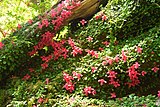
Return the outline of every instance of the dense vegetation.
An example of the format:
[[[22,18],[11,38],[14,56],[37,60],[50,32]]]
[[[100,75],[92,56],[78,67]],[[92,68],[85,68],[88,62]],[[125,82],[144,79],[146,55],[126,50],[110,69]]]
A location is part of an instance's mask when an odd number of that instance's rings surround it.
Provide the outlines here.
[[[15,31],[2,39],[0,46],[0,79],[1,83],[0,98],[0,104],[9,107],[40,107],[38,106],[45,107],[82,107],[95,106],[124,107],[143,106],[152,107],[158,105],[159,102],[157,100],[160,95],[160,38],[160,2],[157,0],[141,0],[137,1],[133,0],[109,0],[106,6],[100,7],[100,11],[95,14],[91,19],[87,20],[83,19],[76,25],[76,29],[70,24],[64,27],[62,23],[72,15],[72,9],[80,5],[79,3],[74,3],[69,0],[69,4],[63,6],[63,2],[54,10],[47,14],[43,14],[36,17],[23,24],[19,24]]]

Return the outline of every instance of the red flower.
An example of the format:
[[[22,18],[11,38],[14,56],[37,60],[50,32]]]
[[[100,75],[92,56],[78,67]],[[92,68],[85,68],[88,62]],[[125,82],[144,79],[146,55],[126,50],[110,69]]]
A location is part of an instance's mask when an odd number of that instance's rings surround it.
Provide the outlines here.
[[[113,93],[109,93],[111,94],[111,98],[116,98],[116,95],[114,91]]]
[[[42,26],[46,25],[44,26],[48,27],[50,23],[49,23],[47,19],[43,19],[42,22]]]
[[[158,94],[158,98],[160,98],[160,92],[159,90],[157,96]]]
[[[67,82],[71,82],[69,81],[74,80],[74,78],[68,74],[64,72],[63,75],[63,79]]]
[[[137,51],[137,53],[142,53],[142,48],[141,48],[138,46],[137,46],[135,51]]]
[[[107,20],[107,16],[105,15],[102,16],[102,21],[103,21]]]
[[[99,79],[98,82],[99,82],[101,86],[105,83],[108,83],[103,79]]]
[[[76,46],[72,47],[73,51],[70,53],[73,54],[74,58],[78,53],[81,54],[82,54],[82,49]]]
[[[139,69],[137,68],[141,65],[137,62],[136,61],[134,65],[133,63],[134,68],[137,69]]]
[[[57,12],[56,11],[52,9],[51,12],[51,18],[54,18],[57,14]]]
[[[109,70],[109,71],[106,73],[110,75],[107,77],[112,78],[116,78],[117,73],[114,71]]]
[[[92,42],[93,40],[93,38],[89,36],[90,37],[86,38],[88,41],[88,42]]]
[[[45,84],[49,84],[49,78],[46,78],[45,83]]]
[[[42,69],[44,69],[48,67],[48,64],[46,63],[42,63],[44,64],[41,64]]]
[[[72,72],[73,76],[74,76],[78,78],[78,82],[80,79],[83,75],[74,71]]]
[[[19,23],[17,27],[19,28],[17,29],[19,29],[23,28],[22,27]]]
[[[31,26],[32,22],[33,24],[33,20],[29,19],[28,22]]]
[[[37,102],[39,103],[43,103],[44,99],[40,97]]]
[[[107,46],[111,43],[107,41],[101,43],[105,45]]]
[[[34,107],[38,107],[35,105],[31,106]]]
[[[76,46],[75,45],[74,41],[70,38],[68,40],[68,44],[72,47]]]
[[[101,51],[105,50],[103,48],[99,47],[99,50]]]
[[[86,21],[83,19],[79,22],[84,26],[85,22],[86,23],[88,22]]]
[[[27,74],[21,79],[24,80],[28,80],[32,77],[28,74]]]
[[[114,58],[114,60],[117,64],[118,63],[120,58],[117,56]]]
[[[33,68],[29,68],[29,70],[31,73],[35,71],[34,70]]]
[[[141,74],[143,76],[148,73],[144,71],[142,71]]]
[[[96,20],[100,19],[100,16],[98,15],[96,16],[95,17]]]
[[[38,28],[41,29],[42,29],[43,25],[40,23],[38,23]]]
[[[92,73],[93,73],[98,69],[96,67],[91,67]]]
[[[159,69],[158,67],[154,67],[154,68],[151,69],[156,73]]]
[[[70,92],[74,91],[74,84],[72,82],[68,82],[62,87],[65,88],[67,91],[71,91]]]
[[[1,41],[0,44],[0,49],[2,49],[4,45]]]
[[[105,62],[104,60],[102,63],[103,66],[107,64],[106,60]]]
[[[86,96],[88,96],[88,94],[90,94],[95,95],[96,93],[95,89],[91,87],[87,87],[83,89],[85,90],[83,91]]]
[[[87,53],[93,56],[92,57],[98,58],[98,53],[96,51],[92,50],[88,50],[85,52],[89,52]]]
[[[119,87],[120,85],[117,80],[116,82],[114,78],[110,78],[109,83],[110,84],[114,85],[114,87]]]
[[[108,59],[107,62],[109,65],[112,65],[113,61],[112,59]]]
[[[122,49],[122,59],[125,63],[127,61],[127,57],[124,51]]]

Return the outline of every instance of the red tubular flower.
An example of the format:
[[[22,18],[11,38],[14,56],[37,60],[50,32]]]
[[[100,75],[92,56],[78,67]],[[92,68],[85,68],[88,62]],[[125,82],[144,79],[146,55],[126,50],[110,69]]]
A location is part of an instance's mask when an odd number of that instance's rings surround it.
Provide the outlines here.
[[[108,63],[105,61],[103,61],[102,64],[104,66]]]
[[[111,98],[116,98],[116,93],[114,91],[113,93],[109,93],[111,94]]]
[[[116,78],[117,73],[114,71],[109,70],[109,71],[106,73],[110,75],[107,77],[112,78]]]
[[[154,68],[151,69],[156,73],[159,69],[158,67],[154,67]]]
[[[2,49],[4,45],[1,41],[0,44],[0,49]]]
[[[68,44],[72,47],[76,46],[75,45],[74,41],[70,38],[68,40]]]
[[[105,45],[107,46],[111,43],[107,41],[101,43]]]
[[[95,95],[96,93],[95,89],[91,87],[87,87],[83,89],[85,90],[83,91],[86,96],[88,96],[90,94]]]
[[[81,54],[82,54],[82,49],[76,46],[72,47],[73,51],[70,53],[73,54],[74,58],[78,53]]]
[[[71,82],[69,81],[74,80],[74,78],[68,74],[64,72],[63,74],[63,78],[65,81],[66,82]]]
[[[112,59],[108,59],[107,62],[109,65],[112,65],[113,61]]]
[[[98,58],[98,56],[99,56],[97,52],[93,50],[87,50],[86,52],[91,55],[92,55],[92,57]]]
[[[127,57],[124,51],[122,49],[122,59],[125,63],[127,61]]]
[[[93,73],[98,69],[96,67],[91,67],[92,73]]]
[[[160,92],[159,90],[157,96],[158,94],[158,98],[160,98]]]
[[[29,70],[31,73],[35,71],[34,70],[33,68],[29,68]]]
[[[44,64],[41,64],[42,69],[46,69],[48,66],[48,64],[46,63],[42,63]]]
[[[105,83],[108,83],[103,79],[99,79],[98,82],[99,82],[101,86]]]
[[[141,65],[137,62],[136,61],[134,65],[133,63],[134,68],[137,69],[139,69],[137,68]]]
[[[39,103],[43,103],[44,101],[44,99],[40,97],[37,102]]]
[[[141,74],[143,76],[148,73],[144,71],[142,71]]]
[[[100,19],[101,16],[98,15],[96,16],[95,17],[96,20]]]
[[[88,41],[88,42],[92,42],[93,40],[93,38],[89,36],[90,37],[86,38]]]
[[[117,56],[114,58],[114,60],[117,64],[118,63],[120,58]]]
[[[49,78],[46,78],[45,83],[45,84],[49,84]]]
[[[110,78],[109,83],[110,84],[111,84],[115,87],[119,87],[120,85],[117,80],[116,82],[114,78]]]
[[[22,27],[19,23],[17,27],[19,28],[17,29],[19,29],[23,28]]]
[[[131,81],[131,82],[126,83],[130,86],[128,87],[134,86],[140,83],[139,78],[138,80],[138,75],[142,75],[135,70],[139,65],[138,63],[136,64],[137,66],[136,68],[134,63],[131,67],[130,66],[127,72],[129,77]]]
[[[43,19],[42,22],[42,26],[44,26],[48,27],[50,23],[49,23],[47,19]]]
[[[142,53],[142,51],[143,49],[138,46],[137,45],[135,51],[137,51],[137,53]]]
[[[33,20],[29,19],[28,22],[31,26],[32,22],[33,24]]]
[[[51,18],[52,18],[56,17],[57,13],[53,8],[51,11]]]
[[[40,23],[38,23],[38,28],[41,29],[42,29],[43,25]]]
[[[103,48],[99,47],[99,50],[101,51],[105,50]]]
[[[31,106],[34,107],[38,107],[35,105]]]
[[[71,82],[67,82],[63,87],[68,91],[70,92],[74,91],[74,84]]]
[[[80,22],[84,27],[85,23],[87,23],[87,20],[86,22],[83,18]]]
[[[27,74],[21,79],[24,80],[28,80],[32,77],[28,74]]]
[[[102,16],[102,21],[103,21],[107,20],[107,16],[105,15]]]
[[[78,82],[80,80],[83,75],[74,71],[72,73],[74,77],[78,78]]]

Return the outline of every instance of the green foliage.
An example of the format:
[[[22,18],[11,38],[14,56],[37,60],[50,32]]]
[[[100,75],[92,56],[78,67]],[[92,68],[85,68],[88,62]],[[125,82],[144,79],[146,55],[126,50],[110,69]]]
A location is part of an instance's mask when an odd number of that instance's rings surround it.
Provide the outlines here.
[[[65,39],[67,42],[69,37],[71,37],[75,44],[75,46],[80,48],[84,51],[81,55],[73,56],[73,47],[70,47],[66,42],[65,47],[69,50],[68,59],[60,58],[57,60],[51,60],[49,63],[49,67],[45,70],[39,67],[42,62],[39,57],[50,54],[52,51],[49,46],[45,48],[45,52],[39,53],[31,57],[27,56],[28,52],[32,50],[32,47],[38,43],[41,34],[42,34],[49,29],[43,29],[37,32],[33,31],[37,28],[38,17],[35,17],[33,24],[31,25],[27,23],[22,25],[22,29],[18,30],[2,41],[5,45],[0,52],[0,75],[3,79],[1,81],[10,74],[22,77],[14,80],[11,84],[12,95],[9,95],[13,98],[8,106],[34,106],[32,105],[45,106],[65,107],[69,106],[74,107],[81,106],[79,107],[98,106],[118,107],[121,106],[125,107],[140,106],[155,106],[156,97],[150,95],[145,97],[141,95],[151,94],[150,90],[157,92],[160,85],[159,82],[160,72],[159,68],[160,60],[159,61],[160,55],[160,20],[159,1],[149,0],[136,1],[134,0],[110,0],[106,6],[90,20],[89,20],[87,25],[82,27],[76,31],[67,30],[68,33],[64,36],[57,39]],[[74,85],[74,89],[72,93],[65,90],[65,81],[64,72],[75,79],[70,80]],[[91,87],[96,90],[96,94],[85,97],[84,88]],[[73,74],[74,71],[83,75],[79,80]],[[117,97],[122,97],[122,99],[108,100],[109,99],[113,99],[111,93],[115,93]],[[115,74],[114,79],[109,77],[111,69]],[[101,85],[99,82],[100,78],[107,82]],[[25,80],[25,74],[32,76]],[[29,68],[34,68],[33,72],[28,71]],[[88,41],[88,37],[92,37],[92,41]],[[117,86],[113,83],[110,82],[118,82]],[[118,61],[115,60],[116,57],[120,57]],[[134,73],[133,75],[129,75],[129,73]],[[95,19],[98,15],[99,19]],[[103,48],[103,50],[99,50],[99,48]],[[99,56],[95,58],[95,54]],[[91,70],[93,66],[95,70]],[[130,67],[134,67],[130,71]],[[50,82],[46,82],[48,78]],[[136,95],[128,95],[132,93]],[[134,96],[138,95],[143,97]],[[40,98],[43,102],[39,101]],[[87,51],[93,51],[90,53]],[[23,81],[20,79],[23,78]]]
[[[14,80],[9,84],[14,86],[12,86],[12,88],[13,94],[6,97],[13,97],[13,100],[8,104],[6,105],[9,107],[16,106],[14,107],[19,107],[30,106],[28,107],[35,105],[42,107],[48,106],[59,107],[101,107],[105,106],[106,107],[121,107],[119,106],[127,107],[138,106],[142,106],[146,105],[147,107],[154,106],[156,107],[156,103],[157,99],[158,98],[153,95],[143,96],[139,97],[133,94],[129,95],[130,96],[119,98],[114,99],[116,100],[109,100],[105,101],[105,100],[96,99],[85,97],[75,94],[68,94],[64,91],[63,90],[59,90],[60,87],[57,87],[61,85],[57,85],[58,81],[57,80],[59,79],[51,80],[49,84],[45,84],[45,81],[42,81],[34,79],[32,81],[22,81],[18,78],[14,78]],[[42,104],[40,104],[36,101],[40,98],[38,97],[42,97],[44,99],[44,103]],[[55,73],[49,73],[53,75]],[[45,75],[47,74],[46,72]]]

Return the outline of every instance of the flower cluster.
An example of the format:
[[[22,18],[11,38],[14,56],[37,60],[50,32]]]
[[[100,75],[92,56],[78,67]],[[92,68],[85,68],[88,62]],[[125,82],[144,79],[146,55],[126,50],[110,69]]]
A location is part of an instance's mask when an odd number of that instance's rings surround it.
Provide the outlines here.
[[[40,50],[42,49],[46,46],[51,46],[53,49],[53,54],[46,57],[44,56],[41,57],[43,61],[45,61],[42,65],[41,63],[42,69],[44,69],[48,67],[48,63],[53,57],[56,61],[60,56],[64,56],[62,57],[67,58],[67,56],[68,50],[63,46],[65,42],[63,41],[57,42],[53,40],[53,38],[55,34],[61,27],[66,19],[70,17],[72,14],[71,10],[80,5],[80,2],[76,2],[73,0],[64,0],[66,1],[62,1],[62,3],[58,4],[57,8],[51,10],[51,12],[47,13],[46,14],[44,17],[40,16],[38,18],[42,20],[38,23],[38,28],[41,29],[54,26],[54,30],[53,32],[47,31],[43,34],[42,33],[41,38],[37,45],[34,46],[34,49],[28,54],[31,56],[37,53],[39,49]],[[77,55],[78,53],[82,54],[82,49],[76,46],[72,46],[73,52],[72,51],[73,56]],[[34,22],[31,20],[29,20],[28,23],[31,24]],[[18,29],[22,28],[20,27],[22,26],[18,25]],[[46,17],[47,14],[48,17]]]
[[[140,83],[139,79],[138,78],[139,74],[140,75],[142,74],[138,73],[139,72],[135,70],[138,69],[140,65],[138,62],[134,62],[136,63],[134,64],[130,67],[129,68],[127,72],[129,77],[131,81],[131,82],[126,83],[130,86],[128,87],[130,87],[134,86]]]
[[[90,87],[88,87],[84,88],[84,91],[83,91],[86,96],[88,96],[90,94],[95,95],[96,94],[96,90],[94,88]]]
[[[93,50],[86,50],[87,53],[93,57],[98,58],[98,56],[99,56],[97,52]]]
[[[67,73],[64,72],[63,74],[63,78],[65,82],[66,82],[64,86],[63,86],[67,91],[72,92],[74,91],[74,87],[75,83],[73,83],[74,78],[77,78],[78,80],[79,81],[83,75],[74,71],[72,72],[73,76],[71,76]]]
[[[66,83],[65,84],[63,87],[64,88],[68,91],[70,92],[74,91],[74,83],[73,85],[72,80],[74,80],[74,78],[68,74],[64,72],[63,74],[63,78]]]
[[[119,87],[121,85],[117,82],[119,81],[114,80],[118,77],[116,77],[117,73],[114,71],[110,70],[107,72],[109,80],[109,84],[115,85],[113,86],[115,87]]]
[[[103,20],[101,21],[106,21],[107,20],[107,16],[102,12],[100,14],[95,16],[95,18],[96,20],[101,19]]]
[[[83,50],[79,47],[76,46],[74,42],[70,37],[68,40],[68,44],[71,46],[72,50],[71,54],[75,57],[78,53],[81,54],[82,54],[82,52]]]

